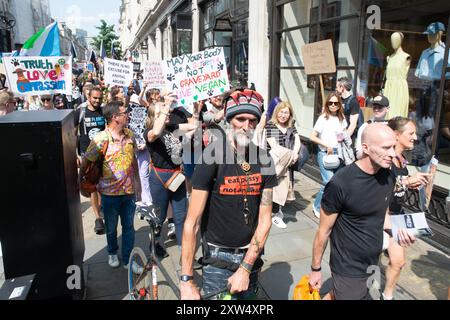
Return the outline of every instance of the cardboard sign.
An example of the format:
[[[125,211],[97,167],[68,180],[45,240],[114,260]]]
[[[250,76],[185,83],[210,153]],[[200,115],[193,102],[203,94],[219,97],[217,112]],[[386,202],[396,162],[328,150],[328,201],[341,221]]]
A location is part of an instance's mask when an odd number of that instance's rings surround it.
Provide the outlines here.
[[[308,75],[320,74],[335,73],[336,71],[336,66],[333,48],[332,44],[331,39],[321,41],[305,45],[301,47],[302,54],[306,73]]]
[[[222,94],[230,89],[229,81],[223,48],[219,47],[197,53],[184,55],[163,61],[163,73],[167,82],[167,89],[177,95],[179,105],[184,106]]]
[[[154,88],[161,89],[165,88],[166,81],[164,76],[161,61],[147,61],[144,65],[143,77],[144,81],[148,82],[147,88]]]
[[[129,118],[129,124],[128,126],[130,130],[132,130],[135,135],[137,145],[145,145],[146,143],[143,136],[145,129],[145,121],[147,117],[147,108],[134,103],[130,103],[129,108],[130,113]]]
[[[105,58],[104,65],[104,76],[106,84],[115,85],[123,87],[128,87],[133,79],[133,62],[127,62]]]
[[[28,57],[4,57],[4,63],[8,80],[10,85],[10,89],[14,94],[21,95],[37,95],[62,93],[70,96],[72,92],[72,57],[56,57],[51,56],[47,57],[30,56]]]

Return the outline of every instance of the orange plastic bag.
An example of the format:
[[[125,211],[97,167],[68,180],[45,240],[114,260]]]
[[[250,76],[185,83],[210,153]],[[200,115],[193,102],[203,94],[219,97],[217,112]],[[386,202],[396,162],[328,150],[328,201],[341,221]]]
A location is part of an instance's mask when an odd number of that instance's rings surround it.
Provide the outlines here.
[[[316,289],[311,291],[309,284],[309,276],[305,274],[297,284],[294,290],[293,296],[293,300],[321,300],[319,293]]]

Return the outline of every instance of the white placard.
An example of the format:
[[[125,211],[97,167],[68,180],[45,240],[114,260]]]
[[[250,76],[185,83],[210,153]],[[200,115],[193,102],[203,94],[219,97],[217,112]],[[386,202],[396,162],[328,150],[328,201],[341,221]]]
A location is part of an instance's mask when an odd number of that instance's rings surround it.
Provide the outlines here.
[[[72,57],[56,57],[51,56],[47,57],[33,56],[27,57],[3,57],[4,64],[11,91],[17,95],[33,95],[54,94],[59,93],[68,95],[72,95]]]
[[[144,63],[143,80],[147,82],[148,83],[147,88],[151,89],[154,88],[160,89],[164,89],[166,83],[165,78],[163,74],[162,63],[161,61],[148,61]]]
[[[186,106],[199,101],[223,94],[230,89],[227,67],[223,47],[219,47],[192,54],[188,54],[163,61],[162,65],[163,69],[163,73],[167,82],[167,90],[176,94],[178,98],[178,104],[181,106]]]
[[[113,86],[117,85],[123,87],[128,87],[133,79],[133,62],[128,62],[106,58],[105,57],[104,66],[104,72],[105,84],[109,84]]]

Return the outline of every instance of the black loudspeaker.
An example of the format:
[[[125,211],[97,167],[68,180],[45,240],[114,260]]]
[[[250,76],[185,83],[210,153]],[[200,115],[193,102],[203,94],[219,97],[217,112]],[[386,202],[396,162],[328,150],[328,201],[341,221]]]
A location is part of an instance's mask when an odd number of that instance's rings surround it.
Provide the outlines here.
[[[2,247],[5,278],[9,279],[32,274],[36,274],[33,285],[33,290],[28,297],[32,299],[79,299],[84,290],[83,259],[85,251],[76,162],[76,140],[74,126],[74,112],[70,110],[57,110],[53,111],[41,111],[15,112],[0,118],[0,182],[0,240]]]

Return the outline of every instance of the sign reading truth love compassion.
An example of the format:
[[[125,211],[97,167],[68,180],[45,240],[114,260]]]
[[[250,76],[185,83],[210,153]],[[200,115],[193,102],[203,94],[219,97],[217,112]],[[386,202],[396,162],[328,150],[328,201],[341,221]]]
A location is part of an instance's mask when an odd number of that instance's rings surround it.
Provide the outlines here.
[[[223,48],[219,47],[197,53],[184,55],[163,61],[162,65],[163,69],[163,73],[167,82],[167,89],[177,95],[178,99],[178,105],[182,106],[186,106],[199,101],[220,95],[229,90],[230,87]]]
[[[56,56],[48,57],[28,56],[26,57],[3,57],[7,76],[10,84],[10,90],[17,95],[33,95],[54,94],[58,93],[72,95],[72,57],[60,57]]]

